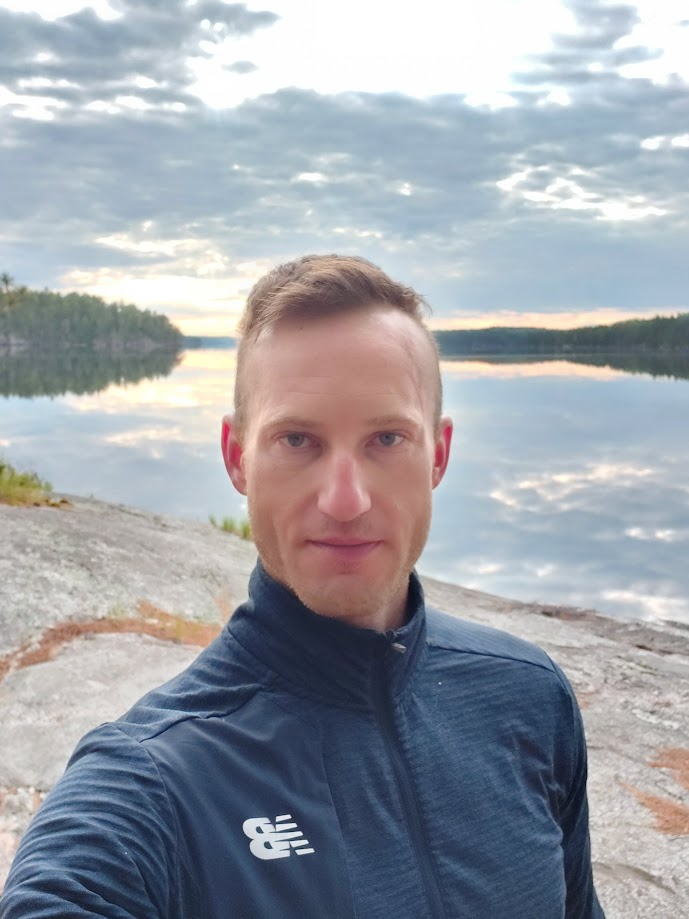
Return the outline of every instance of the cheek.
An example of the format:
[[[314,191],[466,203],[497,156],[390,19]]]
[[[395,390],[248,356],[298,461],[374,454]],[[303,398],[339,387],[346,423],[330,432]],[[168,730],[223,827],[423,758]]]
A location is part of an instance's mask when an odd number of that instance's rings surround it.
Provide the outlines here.
[[[395,474],[388,473],[381,481],[377,490],[378,500],[374,502],[382,513],[396,519],[401,526],[406,522],[411,528],[431,511],[432,491],[430,481],[430,471],[411,466],[400,470]]]
[[[313,476],[296,474],[294,469],[287,468],[286,464],[273,461],[269,458],[265,458],[248,466],[247,475],[248,494],[251,496],[254,507],[258,512],[276,519],[285,519],[308,499],[313,490]]]
[[[426,461],[426,457],[421,458],[413,457],[409,461],[400,464],[395,468],[389,469],[383,483],[391,491],[395,491],[400,497],[400,503],[410,505],[421,506],[429,499],[432,491],[432,467],[430,462]]]

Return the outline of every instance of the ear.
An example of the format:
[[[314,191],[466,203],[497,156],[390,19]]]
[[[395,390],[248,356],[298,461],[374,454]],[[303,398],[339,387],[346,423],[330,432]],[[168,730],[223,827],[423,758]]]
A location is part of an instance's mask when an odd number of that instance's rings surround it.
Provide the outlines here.
[[[439,430],[436,438],[434,450],[434,460],[432,472],[432,488],[438,487],[443,478],[448,464],[453,430],[453,422],[449,417],[445,417],[440,420]]]
[[[234,416],[227,415],[222,418],[221,445],[224,463],[229,476],[236,490],[246,496],[246,479],[244,471],[243,454],[243,449],[237,437]]]

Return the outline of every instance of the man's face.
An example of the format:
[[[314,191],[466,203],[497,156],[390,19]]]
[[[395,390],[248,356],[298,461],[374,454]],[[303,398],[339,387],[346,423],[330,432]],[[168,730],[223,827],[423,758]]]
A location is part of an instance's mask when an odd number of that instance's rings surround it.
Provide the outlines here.
[[[239,442],[230,418],[223,421],[223,446],[226,464],[235,487],[247,496],[250,521],[258,552],[267,571],[319,614],[382,630],[403,622],[410,573],[426,541],[431,515],[431,491],[441,480],[447,464],[452,424],[445,418],[437,432],[434,428],[435,386],[434,357],[421,329],[408,317],[394,309],[383,307],[313,320],[287,319],[264,333],[246,357],[243,382],[248,401],[246,429]]]

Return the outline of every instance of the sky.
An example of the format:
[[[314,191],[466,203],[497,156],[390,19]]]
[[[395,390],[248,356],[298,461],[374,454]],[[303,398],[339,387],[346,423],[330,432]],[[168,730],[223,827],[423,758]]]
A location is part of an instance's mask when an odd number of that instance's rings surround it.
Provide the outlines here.
[[[689,310],[689,5],[683,0],[602,3],[597,0],[483,0],[479,5],[427,0],[421,5],[374,0],[331,3],[315,0],[269,0],[249,4],[207,0],[0,0],[0,269],[30,287],[91,293],[164,312],[188,334],[231,335],[244,300],[255,280],[273,265],[309,252],[361,254],[421,292],[431,304],[436,328],[523,325],[566,327]]]

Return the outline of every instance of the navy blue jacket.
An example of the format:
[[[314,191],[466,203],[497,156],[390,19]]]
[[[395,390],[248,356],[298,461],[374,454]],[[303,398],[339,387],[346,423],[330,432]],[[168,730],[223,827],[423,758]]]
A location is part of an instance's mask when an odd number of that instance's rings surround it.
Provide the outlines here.
[[[92,731],[79,744],[62,779],[48,796],[20,846],[0,906],[0,919],[72,919],[97,916],[117,919],[267,919],[563,919],[596,919],[603,916],[592,883],[586,792],[586,751],[580,714],[568,681],[542,650],[509,635],[425,609],[418,579],[410,581],[410,621],[399,630],[385,634],[357,628],[312,613],[258,566],[251,578],[249,601],[239,608],[219,638],[182,674],[145,697],[120,720]]]

